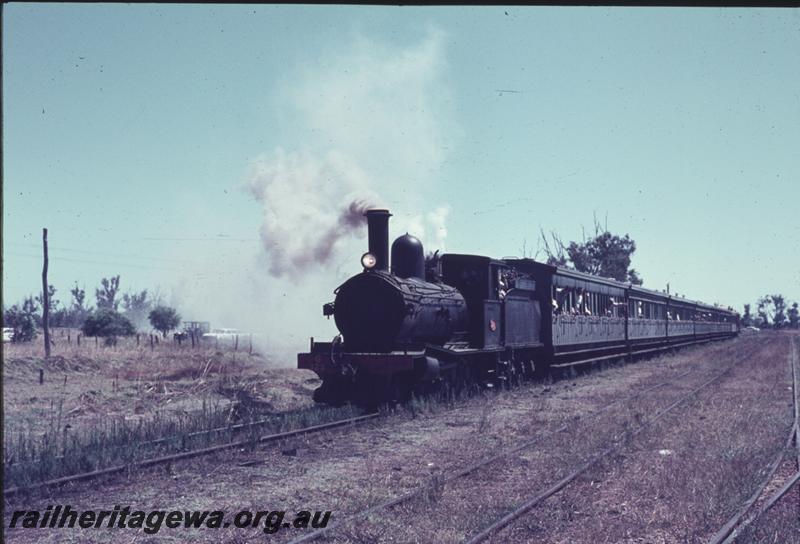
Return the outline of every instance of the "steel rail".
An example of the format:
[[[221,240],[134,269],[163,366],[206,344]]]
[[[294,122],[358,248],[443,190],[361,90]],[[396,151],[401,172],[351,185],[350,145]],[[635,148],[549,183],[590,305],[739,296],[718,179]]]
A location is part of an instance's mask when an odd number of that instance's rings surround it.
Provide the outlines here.
[[[262,436],[255,439],[242,440],[158,457],[123,465],[118,465],[97,470],[53,479],[27,486],[22,486],[5,489],[2,494],[6,497],[41,488],[49,488],[69,483],[89,480],[138,468],[145,468],[201,456],[255,443],[273,442],[302,435],[318,432],[374,419],[380,415],[379,413],[372,413],[366,415],[269,435]]]
[[[797,431],[796,422],[792,427],[785,444],[783,448],[770,465],[766,476],[753,493],[745,502],[740,510],[730,518],[726,524],[709,540],[709,544],[720,544],[732,542],[741,531],[750,521],[740,526],[744,517],[751,509],[773,478],[775,473],[783,460],[786,449],[790,448],[793,440]]]
[[[788,437],[784,446],[771,464],[767,475],[737,513],[710,539],[709,544],[730,544],[749,525],[767,511],[797,483],[800,472],[797,473],[769,499],[761,509],[753,515],[744,519],[773,478],[775,473],[783,460],[786,451],[790,448],[793,438],[797,447],[798,463],[798,470],[800,470],[800,372],[798,366],[796,344],[790,336],[789,341],[791,347],[789,361],[792,373],[792,384],[794,404],[794,420]]]
[[[376,512],[396,506],[419,497],[434,487],[435,483],[426,483],[415,490],[395,498],[387,500],[362,511],[347,516],[328,524],[325,528],[321,528],[293,540],[288,544],[299,544],[317,539],[339,527],[356,520],[364,518]],[[537,444],[543,439],[568,430],[572,422],[564,424],[555,430],[537,433],[534,438],[501,453],[489,456],[467,466],[454,471],[438,481],[440,485],[464,477],[481,468]],[[618,399],[591,413],[585,417],[590,418],[602,415],[617,405],[626,403],[652,391],[670,384],[692,373],[693,369],[676,376],[671,380],[659,383],[627,397]]]
[[[726,543],[733,542],[747,526],[769,510],[793,488],[800,480],[800,470],[791,476],[767,501],[757,512],[735,528],[735,529],[724,542]]]
[[[798,342],[795,338],[792,344],[792,352],[791,354],[795,380],[794,385],[794,412],[796,429],[795,442],[797,457],[798,470],[800,470],[800,369],[798,369],[798,357],[797,346]]]
[[[515,509],[485,528],[468,540],[468,544],[475,544],[482,542],[514,521],[537,505],[558,492],[604,458],[622,448],[627,442],[647,429],[654,423],[668,414],[678,407],[695,398],[698,393],[730,372],[734,367],[736,362],[727,369],[701,384],[686,395],[677,400],[658,412],[650,419],[634,430],[628,432],[614,445],[596,454],[578,468],[542,492],[518,505]]]
[[[298,412],[284,412],[274,414],[269,418],[262,419],[225,426],[185,433],[178,433],[154,439],[136,443],[135,448],[144,448],[166,443],[186,440],[210,434],[239,431],[245,428],[262,426],[274,423],[282,416],[291,415]],[[4,462],[4,468],[8,468],[14,465],[35,465],[41,462],[36,459],[12,462]],[[64,455],[59,455],[52,458],[56,461],[61,461],[65,459]],[[130,449],[126,446],[121,445],[113,447],[116,449]]]

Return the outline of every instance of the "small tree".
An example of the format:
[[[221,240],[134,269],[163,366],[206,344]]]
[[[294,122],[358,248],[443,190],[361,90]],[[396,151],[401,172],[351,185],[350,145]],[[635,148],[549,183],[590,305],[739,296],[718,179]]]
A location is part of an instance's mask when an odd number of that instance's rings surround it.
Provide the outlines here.
[[[33,318],[34,322],[37,326],[42,324],[42,317],[39,312],[40,308],[36,298],[30,295],[23,300],[21,312]]]
[[[788,311],[789,322],[791,327],[796,329],[800,324],[800,311],[798,308],[798,303],[794,302],[791,307]]]
[[[108,345],[116,343],[116,337],[121,336],[130,336],[135,334],[135,328],[131,322],[124,316],[115,311],[107,309],[100,309],[88,316],[83,323],[82,330],[86,336],[96,336],[105,338],[105,343]]]
[[[13,328],[12,341],[15,343],[31,341],[36,338],[36,323],[35,316],[24,308],[20,309],[18,305],[14,305],[3,313],[3,326]]]
[[[119,290],[120,280],[120,275],[109,278],[102,278],[101,283],[101,289],[96,289],[96,302],[98,310],[103,309],[107,309],[117,311],[120,302],[115,298]]]
[[[138,327],[144,326],[148,312],[151,308],[151,302],[148,298],[148,291],[145,289],[138,293],[134,292],[123,294],[122,303],[125,315]]]
[[[744,304],[744,312],[741,318],[741,325],[744,327],[750,327],[753,323],[753,318],[751,312],[751,304]]]
[[[757,326],[760,328],[765,328],[769,326],[769,321],[768,308],[772,301],[769,295],[759,298],[757,302]]]
[[[177,328],[181,322],[181,318],[174,308],[163,306],[158,306],[149,313],[148,318],[153,328],[161,332],[164,338],[169,331]]]
[[[783,296],[779,294],[774,294],[771,298],[774,307],[773,322],[775,328],[777,329],[783,327],[785,323],[786,319],[785,313],[786,307],[785,300]]]
[[[76,281],[74,288],[70,290],[72,297],[72,304],[69,310],[69,316],[68,318],[70,326],[79,327],[83,324],[86,318],[89,314],[90,310],[85,304],[86,298],[86,294],[85,289],[80,289]]]

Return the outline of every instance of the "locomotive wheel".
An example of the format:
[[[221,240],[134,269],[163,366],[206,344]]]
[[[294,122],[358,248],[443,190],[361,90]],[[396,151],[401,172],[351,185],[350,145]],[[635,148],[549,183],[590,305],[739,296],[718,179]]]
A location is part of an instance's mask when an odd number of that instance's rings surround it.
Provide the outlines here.
[[[524,378],[524,370],[523,362],[519,360],[511,360],[509,366],[509,384],[514,387],[518,387],[523,384]]]
[[[323,381],[320,387],[313,392],[313,400],[318,403],[325,403],[334,406],[340,406],[348,402],[352,396],[352,385],[348,380],[342,379],[328,378]]]
[[[523,375],[526,380],[534,379],[535,373],[535,364],[533,359],[527,359],[521,362],[521,367],[523,371]]]
[[[412,379],[408,376],[402,374],[392,377],[390,386],[391,392],[391,400],[397,403],[406,403],[411,399],[413,388]]]

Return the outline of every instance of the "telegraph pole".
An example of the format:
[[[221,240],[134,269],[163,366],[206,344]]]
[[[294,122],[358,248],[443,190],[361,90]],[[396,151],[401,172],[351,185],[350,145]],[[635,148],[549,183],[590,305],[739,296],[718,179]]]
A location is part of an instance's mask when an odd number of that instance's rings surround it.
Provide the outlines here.
[[[43,228],[43,268],[42,275],[43,293],[42,297],[43,305],[43,325],[44,333],[45,357],[49,359],[51,352],[49,326],[49,286],[47,278],[48,268],[48,255],[47,232],[47,228]]]

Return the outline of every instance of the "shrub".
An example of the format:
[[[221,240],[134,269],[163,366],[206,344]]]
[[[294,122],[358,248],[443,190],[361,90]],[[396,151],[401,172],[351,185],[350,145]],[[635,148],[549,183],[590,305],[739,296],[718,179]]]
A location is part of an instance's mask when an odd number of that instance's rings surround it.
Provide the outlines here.
[[[174,308],[163,306],[158,306],[150,312],[148,317],[151,324],[154,328],[162,333],[165,338],[168,331],[175,329],[180,325],[181,318]]]
[[[129,336],[135,334],[135,328],[131,322],[124,316],[114,310],[104,309],[90,314],[83,323],[82,332],[87,336],[96,336],[108,338],[114,338],[118,336]]]
[[[35,316],[29,312],[21,310],[16,304],[3,313],[3,326],[13,328],[12,342],[26,342],[31,341],[37,337]]]

